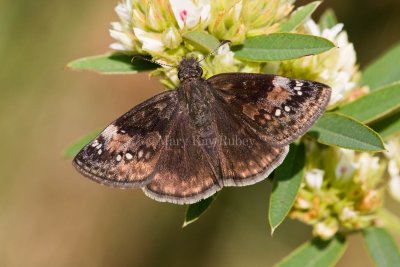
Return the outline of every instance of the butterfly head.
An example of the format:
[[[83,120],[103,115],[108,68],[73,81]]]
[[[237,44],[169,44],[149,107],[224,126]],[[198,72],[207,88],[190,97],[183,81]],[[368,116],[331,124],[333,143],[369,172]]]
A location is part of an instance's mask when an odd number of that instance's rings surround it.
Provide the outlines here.
[[[182,81],[189,78],[199,78],[202,76],[203,72],[202,68],[201,68],[199,63],[192,55],[191,57],[183,58],[179,64],[178,69],[178,77],[180,81]]]

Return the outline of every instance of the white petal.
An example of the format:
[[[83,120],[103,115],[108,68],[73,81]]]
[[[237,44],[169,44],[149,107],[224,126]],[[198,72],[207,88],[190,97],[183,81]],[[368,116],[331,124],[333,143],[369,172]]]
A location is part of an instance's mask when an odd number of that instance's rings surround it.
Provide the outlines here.
[[[388,172],[391,177],[395,177],[400,175],[400,171],[398,166],[395,160],[394,159],[390,159],[392,160],[389,160],[388,167]]]
[[[399,156],[400,152],[400,148],[399,143],[392,139],[393,140],[389,140],[385,146],[387,150],[383,153],[390,159],[393,159]]]
[[[142,49],[149,52],[154,52],[159,53],[157,52],[162,52],[165,48],[160,36],[155,35],[157,34],[149,33],[139,28],[133,28],[134,33],[135,35],[139,40],[142,44]]]
[[[150,5],[149,10],[147,21],[151,27],[157,30],[162,30],[158,22],[159,20],[155,15],[153,7],[151,7]]]
[[[307,185],[312,188],[315,189],[319,190],[321,188],[323,181],[324,171],[319,169],[312,169],[308,171],[306,171],[305,176]]]
[[[126,47],[120,43],[112,43],[109,47],[114,50],[120,51],[124,51],[131,50],[130,48]]]
[[[332,41],[334,41],[337,36],[342,30],[344,25],[342,23],[338,23],[340,24],[337,24],[333,27],[329,29],[324,29],[322,33],[322,37],[323,37]]]
[[[224,45],[218,48],[217,54],[216,58],[218,58],[220,63],[221,63],[224,65],[233,65],[235,62],[234,58],[234,54],[230,49],[229,43]]]
[[[241,0],[239,1],[235,4],[233,8],[234,8],[234,17],[236,21],[239,21],[243,5],[243,1]]]
[[[315,22],[314,20],[310,19],[304,23],[304,26],[311,35],[321,36],[321,33],[319,27]]]
[[[125,5],[121,3],[119,3],[115,8],[115,10],[117,14],[122,20],[129,21],[131,17],[130,8]]]
[[[357,216],[357,212],[356,212],[348,207],[344,207],[340,215],[340,219],[342,220],[346,220],[351,219]]]
[[[299,198],[295,201],[297,201],[297,207],[301,209],[308,209],[312,207],[312,205],[309,201],[302,198]]]
[[[336,227],[329,226],[324,223],[320,222],[322,223],[317,223],[315,226],[315,233],[319,236],[325,239],[329,239],[330,238],[336,233],[337,229]]]
[[[357,166],[354,162],[355,153],[353,150],[343,149],[339,149],[340,157],[335,170],[335,174],[336,178],[341,179],[348,179],[354,172]]]
[[[123,45],[127,47],[131,47],[133,46],[133,42],[131,38],[126,34],[122,32],[114,30],[110,29],[112,30],[109,30],[111,37],[122,43]]]
[[[186,24],[189,29],[195,26],[200,21],[206,21],[209,19],[211,7],[209,0],[196,1],[196,5],[193,1],[186,0],[188,1],[176,0],[169,0],[173,12],[176,20],[180,28],[183,28],[186,21]]]
[[[124,30],[123,29],[122,24],[119,22],[111,22],[111,26],[113,30],[120,31]]]
[[[400,176],[395,176],[397,177],[392,177],[389,181],[389,191],[392,197],[396,200],[400,202]]]

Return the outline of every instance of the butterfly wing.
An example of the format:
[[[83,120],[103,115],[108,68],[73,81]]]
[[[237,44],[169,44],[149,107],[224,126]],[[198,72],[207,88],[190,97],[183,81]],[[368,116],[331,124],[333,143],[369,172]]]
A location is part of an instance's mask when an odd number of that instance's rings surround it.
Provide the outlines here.
[[[146,195],[158,201],[180,204],[189,204],[197,202],[210,196],[221,188],[218,181],[216,172],[212,164],[212,160],[201,145],[196,140],[196,130],[188,116],[188,112],[183,111],[178,114],[175,124],[169,136],[162,154],[158,163],[156,172],[151,182],[142,189]]]
[[[278,166],[282,163],[288,152],[288,146],[275,147],[271,146],[261,138],[253,131],[242,122],[241,118],[228,110],[221,105],[215,105],[215,116],[220,137],[219,145],[220,153],[220,163],[224,186],[243,186],[253,184],[264,179]]]
[[[208,79],[209,84],[214,90],[217,97],[229,109],[240,114],[244,121],[251,128],[259,134],[268,143],[275,146],[284,146],[292,142],[301,135],[305,133],[322,114],[326,107],[329,101],[332,89],[328,86],[317,82],[287,78],[280,76],[265,74],[235,73],[224,73],[212,77]]]
[[[154,174],[155,168],[163,149],[163,137],[167,136],[173,124],[178,106],[177,91],[166,91],[151,98],[132,109],[112,123],[97,137],[82,149],[77,155],[74,160],[74,164],[79,171],[86,176],[100,183],[116,187],[131,187],[142,186],[148,183]]]

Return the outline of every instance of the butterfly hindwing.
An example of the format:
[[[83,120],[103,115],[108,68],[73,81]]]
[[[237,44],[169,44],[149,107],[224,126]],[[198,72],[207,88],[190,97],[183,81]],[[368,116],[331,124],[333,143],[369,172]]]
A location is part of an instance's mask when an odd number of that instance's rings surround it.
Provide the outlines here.
[[[221,188],[219,184],[216,171],[212,165],[210,157],[199,143],[196,137],[196,130],[193,126],[188,116],[187,112],[179,112],[175,123],[168,138],[165,141],[165,146],[161,155],[152,181],[143,188],[144,192],[150,197],[159,201],[165,201],[180,204],[189,204],[199,201],[212,195]]]
[[[163,138],[167,135],[174,121],[175,112],[178,106],[176,91],[167,91],[153,97],[132,109],[112,123],[96,138],[82,149],[74,159],[74,163],[78,170],[86,176],[100,183],[118,187],[129,187],[142,186],[149,182],[152,177],[163,147]]]
[[[215,116],[220,137],[219,143],[220,153],[220,163],[224,186],[241,186],[253,184],[266,178],[284,159],[288,151],[288,146],[280,147],[275,147],[271,146],[258,136],[248,127],[242,123],[239,117],[220,106],[215,106]]]
[[[331,87],[317,82],[287,78],[280,76],[265,74],[235,73],[224,73],[212,77],[207,80],[216,93],[218,99],[225,103],[232,112],[239,112],[246,123],[251,128],[264,138],[265,141],[276,146],[284,146],[290,143],[305,132],[322,114],[326,107],[329,101],[331,92]]]

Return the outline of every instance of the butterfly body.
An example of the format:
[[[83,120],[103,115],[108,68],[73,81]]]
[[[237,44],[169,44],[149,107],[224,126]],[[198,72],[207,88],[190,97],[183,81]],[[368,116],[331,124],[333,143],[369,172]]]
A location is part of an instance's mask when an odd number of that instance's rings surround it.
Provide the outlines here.
[[[299,80],[265,74],[229,73],[215,75],[208,79],[202,78],[202,70],[198,62],[192,58],[183,58],[178,68],[178,76],[181,82],[177,89],[161,93],[137,106],[112,123],[94,140],[82,149],[74,160],[76,168],[86,176],[100,183],[116,187],[141,187],[145,193],[153,199],[180,204],[190,204],[210,196],[225,186],[240,186],[253,184],[266,178],[284,159],[288,151],[288,144],[304,133],[323,112],[330,98],[331,89],[326,85],[311,81]]]

